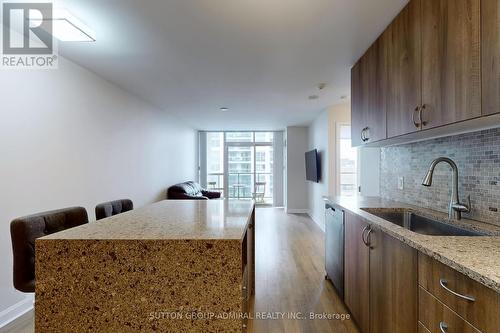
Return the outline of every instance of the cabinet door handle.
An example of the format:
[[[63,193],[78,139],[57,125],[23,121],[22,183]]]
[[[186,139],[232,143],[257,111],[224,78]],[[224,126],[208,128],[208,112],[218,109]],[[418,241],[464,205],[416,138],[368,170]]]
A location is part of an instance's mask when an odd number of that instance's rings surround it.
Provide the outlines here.
[[[365,245],[371,249],[374,248],[371,245],[369,238],[370,235],[373,230],[372,231],[371,226],[368,230],[367,234],[366,235],[366,241]]]
[[[420,128],[420,124],[419,122],[415,121],[415,114],[421,110],[420,106],[417,106],[413,111],[411,115],[411,120],[416,128]]]
[[[423,104],[421,108],[420,108],[418,113],[419,115],[419,122],[422,127],[427,125],[427,122],[423,120],[423,112],[426,108],[426,104]]]
[[[369,241],[369,236],[372,231],[371,227],[372,226],[368,225],[363,229],[362,234],[362,240],[365,246],[372,248],[371,247]],[[365,231],[366,233],[366,241],[365,238]]]
[[[475,302],[475,298],[473,296],[463,295],[456,292],[452,290],[447,287],[448,282],[446,279],[442,278],[439,281],[441,287],[450,293],[458,297],[466,300],[471,302]]]
[[[444,322],[440,322],[439,325],[440,331],[443,333],[447,333],[448,325]]]
[[[364,237],[365,233],[370,227],[368,224],[367,227],[366,225],[362,232],[362,242],[366,245],[364,246],[368,246],[367,242],[366,242]]]

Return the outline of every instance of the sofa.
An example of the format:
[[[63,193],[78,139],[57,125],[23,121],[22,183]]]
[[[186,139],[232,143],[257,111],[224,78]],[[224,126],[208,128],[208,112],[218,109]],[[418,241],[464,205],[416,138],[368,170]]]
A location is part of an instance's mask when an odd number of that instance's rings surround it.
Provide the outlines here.
[[[191,181],[186,182],[174,185],[168,188],[167,195],[167,199],[176,199],[199,200],[203,200],[216,199],[221,198],[221,193],[217,191],[211,191],[204,189],[198,183]]]

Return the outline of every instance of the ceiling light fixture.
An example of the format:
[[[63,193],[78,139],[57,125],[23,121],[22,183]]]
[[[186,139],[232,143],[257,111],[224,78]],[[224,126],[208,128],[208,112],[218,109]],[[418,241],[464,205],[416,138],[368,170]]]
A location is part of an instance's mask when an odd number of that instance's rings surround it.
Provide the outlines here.
[[[230,110],[228,109],[230,108],[225,107],[221,107],[220,110],[221,111],[225,112]]]
[[[318,89],[321,90],[322,90],[326,87],[326,83],[319,83],[318,85]]]
[[[315,100],[319,98],[319,96],[317,95],[312,95],[307,98],[310,100]]]
[[[61,41],[66,42],[95,42],[96,40],[95,32],[65,9],[53,9],[52,17],[44,18],[37,15],[37,11],[30,12],[30,22],[36,23],[43,20],[52,21],[52,35]]]

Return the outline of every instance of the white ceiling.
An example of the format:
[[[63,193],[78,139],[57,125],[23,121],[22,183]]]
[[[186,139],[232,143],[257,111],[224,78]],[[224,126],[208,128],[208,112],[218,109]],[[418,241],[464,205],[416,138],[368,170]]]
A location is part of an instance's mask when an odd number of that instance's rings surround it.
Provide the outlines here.
[[[179,117],[196,129],[280,129],[290,125],[306,125],[326,107],[340,102],[340,95],[350,95],[350,67],[383,30],[408,0],[57,0],[56,6],[66,8],[96,31],[97,43],[59,43],[59,52],[66,57],[158,107]],[[320,81],[329,84],[320,92],[316,86]],[[319,99],[310,101],[308,95],[319,94]],[[219,107],[228,107],[231,111],[221,112]]]

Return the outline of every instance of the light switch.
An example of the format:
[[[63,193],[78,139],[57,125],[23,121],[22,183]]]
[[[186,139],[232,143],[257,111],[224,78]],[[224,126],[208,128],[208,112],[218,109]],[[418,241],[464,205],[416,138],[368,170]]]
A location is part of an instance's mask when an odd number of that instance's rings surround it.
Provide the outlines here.
[[[400,190],[404,190],[404,177],[400,176],[399,178],[398,176],[398,189]]]

